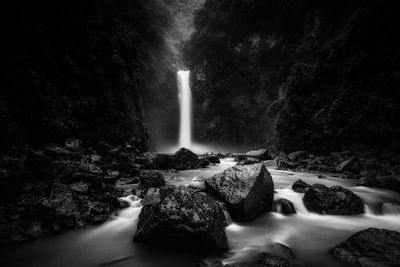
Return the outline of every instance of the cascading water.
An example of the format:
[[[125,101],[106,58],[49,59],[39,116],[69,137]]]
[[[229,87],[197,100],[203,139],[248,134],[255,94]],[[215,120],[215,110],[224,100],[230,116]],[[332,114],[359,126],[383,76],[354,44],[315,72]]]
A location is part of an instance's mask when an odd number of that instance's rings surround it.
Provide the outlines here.
[[[180,125],[179,146],[184,147],[190,149],[192,144],[191,143],[191,130],[192,108],[192,96],[190,88],[190,81],[189,83],[190,75],[190,71],[179,70],[177,73],[178,79],[178,83],[180,102]]]

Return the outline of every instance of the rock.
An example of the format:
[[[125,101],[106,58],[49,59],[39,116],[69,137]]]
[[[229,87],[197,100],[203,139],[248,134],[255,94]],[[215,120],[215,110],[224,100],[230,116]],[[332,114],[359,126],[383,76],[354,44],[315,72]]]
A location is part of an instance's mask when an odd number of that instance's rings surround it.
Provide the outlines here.
[[[261,161],[256,158],[251,157],[247,157],[245,160],[238,163],[240,165],[248,165],[252,164],[261,163],[259,162]]]
[[[133,240],[157,246],[162,246],[186,248],[195,248],[214,251],[227,250],[228,246],[225,230],[225,217],[220,207],[215,201],[208,197],[196,192],[190,188],[182,186],[177,187],[160,188],[160,201],[156,204],[145,205],[142,209],[140,214],[137,228]]]
[[[140,177],[140,183],[139,187],[141,188],[160,187],[164,186],[166,183],[164,177],[160,172],[156,171],[142,171]]]
[[[365,175],[365,176],[357,180],[357,185],[362,186],[375,187],[394,191],[400,193],[400,175],[389,175],[383,176],[369,175]]]
[[[200,168],[204,168],[208,166],[210,163],[207,158],[203,158],[199,159],[199,166]]]
[[[75,199],[75,195],[71,188],[61,183],[55,183],[52,185],[51,192],[49,198],[51,205],[56,211],[57,213],[62,214],[70,214],[74,213],[79,212],[80,209],[77,200]]]
[[[278,256],[274,256],[270,254],[266,253],[261,253],[257,258],[253,260],[248,262],[236,263],[232,265],[224,265],[224,267],[294,267],[297,266],[293,264],[288,260],[284,258]]]
[[[292,188],[295,192],[300,193],[305,193],[311,186],[300,179],[296,181],[295,181],[292,186]]]
[[[275,201],[274,200],[272,211],[276,212],[286,215],[296,214],[296,210],[292,202],[286,199],[279,199]]]
[[[335,169],[339,172],[350,172],[358,174],[361,170],[362,169],[362,165],[361,161],[357,157],[353,156],[339,164]]]
[[[277,163],[278,169],[282,169],[285,170],[289,169],[290,170],[295,169],[301,165],[298,163],[289,161],[284,159],[279,159]]]
[[[42,225],[40,222],[32,222],[29,227],[27,231],[26,230],[26,235],[27,235],[32,238],[37,239],[42,237],[43,236],[43,232]]]
[[[291,248],[281,243],[277,242],[270,245],[268,246],[269,250],[273,255],[278,256],[285,258],[293,259],[297,257],[295,255]]]
[[[295,151],[297,152],[292,152],[289,154],[287,156],[290,161],[296,161],[294,162],[305,159],[309,157],[308,152],[304,151]]]
[[[49,144],[45,146],[44,154],[47,156],[58,159],[71,159],[77,157],[72,152],[62,147],[55,144]]]
[[[252,219],[264,212],[271,211],[274,193],[274,185],[271,176],[265,166],[261,163],[257,164],[249,165],[237,165],[227,169],[223,172],[205,180],[206,191],[222,199],[227,205],[229,211],[233,218],[243,221],[247,221]]]
[[[191,181],[189,185],[189,187],[190,187],[195,190],[205,191],[205,182],[206,178],[202,177],[194,177]]]
[[[322,214],[337,215],[349,215],[360,214],[364,213],[364,205],[361,199],[351,191],[347,189],[343,188],[339,186],[333,186],[329,188],[323,185],[319,184],[313,184],[305,194],[303,200],[306,207],[309,211],[318,213]]]
[[[272,157],[267,149],[260,149],[258,150],[250,151],[246,153],[245,154],[246,157],[250,157],[255,158],[262,161],[266,160],[270,160],[274,158]]]
[[[159,154],[153,159],[152,163],[155,170],[156,169],[168,169],[173,168],[172,161],[172,157],[171,155]]]
[[[83,182],[79,182],[77,183],[71,184],[70,187],[72,190],[78,193],[87,193],[89,188],[88,184]]]
[[[173,168],[177,170],[183,170],[194,169],[198,167],[199,165],[199,160],[198,156],[189,150],[184,148],[182,148],[176,152],[173,157]]]
[[[383,229],[369,228],[353,235],[345,241],[336,246],[333,250],[335,256],[345,262],[359,266],[367,267],[380,266],[400,266],[400,233]]]
[[[209,162],[215,164],[219,164],[221,163],[219,158],[216,156],[208,156],[207,158]]]

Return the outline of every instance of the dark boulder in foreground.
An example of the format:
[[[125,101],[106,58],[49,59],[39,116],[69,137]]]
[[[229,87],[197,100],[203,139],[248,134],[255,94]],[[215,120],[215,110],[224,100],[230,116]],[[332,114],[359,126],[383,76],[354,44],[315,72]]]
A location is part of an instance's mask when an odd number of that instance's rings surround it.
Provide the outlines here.
[[[347,189],[343,188],[339,186],[333,186],[329,188],[321,184],[313,184],[308,190],[305,194],[303,199],[305,206],[309,211],[318,213],[326,215],[349,215],[360,214],[364,213],[364,205],[361,199],[351,191]]]
[[[173,157],[172,161],[173,168],[178,170],[182,170],[193,169],[198,168],[200,162],[198,156],[194,153],[187,149],[183,148],[182,148],[176,152]]]
[[[224,250],[228,248],[227,238],[225,230],[226,221],[222,210],[216,201],[200,193],[196,193],[192,188],[181,186],[178,187],[168,186],[159,189],[159,200],[143,207],[140,214],[137,229],[134,236],[134,240],[156,246],[163,246],[184,248],[189,249],[193,248],[210,251],[217,251]]]
[[[279,199],[275,201],[274,200],[272,209],[275,213],[276,212],[286,215],[295,214],[296,212],[296,210],[292,202],[286,199]]]
[[[206,187],[206,191],[222,199],[227,205],[229,211],[233,218],[243,221],[247,221],[252,219],[264,212],[271,211],[274,193],[274,185],[270,174],[263,163],[247,165],[239,165],[226,169],[225,171],[207,179],[205,183]]]
[[[292,186],[292,188],[295,192],[300,193],[305,193],[311,186],[311,185],[306,183],[300,179],[296,181],[295,181]]]
[[[166,183],[164,177],[161,172],[155,171],[142,171],[140,175],[140,187],[142,188],[146,188],[155,187],[155,188],[164,186]]]
[[[266,253],[261,253],[257,258],[253,260],[248,262],[236,263],[232,265],[224,265],[224,267],[276,267],[291,267],[298,266],[293,264],[288,260],[284,258]]]
[[[383,229],[370,228],[356,233],[345,241],[338,245],[333,249],[334,255],[341,260],[351,264],[357,264],[357,266],[369,267],[373,267],[377,266],[384,267],[400,266],[400,233]]]

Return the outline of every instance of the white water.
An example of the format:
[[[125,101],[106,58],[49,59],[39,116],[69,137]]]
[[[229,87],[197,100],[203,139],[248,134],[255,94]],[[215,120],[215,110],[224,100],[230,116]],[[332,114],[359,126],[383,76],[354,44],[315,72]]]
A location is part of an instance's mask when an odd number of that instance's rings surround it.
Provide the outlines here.
[[[290,247],[296,255],[295,262],[305,266],[314,266],[335,267],[344,265],[333,258],[330,251],[334,246],[348,238],[352,234],[370,227],[384,228],[400,232],[400,216],[398,208],[400,204],[400,194],[386,190],[355,186],[354,181],[336,178],[332,175],[326,174],[327,178],[321,179],[317,178],[320,173],[300,173],[269,168],[274,181],[276,193],[274,199],[285,198],[292,201],[297,211],[297,215],[287,216],[276,213],[267,213],[247,223],[232,222],[226,229],[230,247],[229,251],[221,255],[215,255],[205,260],[221,259],[225,263],[232,263],[242,261],[262,252],[267,252],[279,255],[282,251],[277,243]],[[41,267],[66,266],[134,266],[139,267],[164,266],[185,267],[196,266],[199,261],[208,257],[200,252],[192,254],[185,252],[165,250],[161,250],[138,243],[132,241],[141,207],[139,200],[133,196],[120,199],[129,203],[130,207],[123,210],[103,225],[48,238],[22,245],[0,249],[0,266],[36,266]],[[301,179],[310,184],[321,183],[328,186],[339,185],[349,189],[361,197],[366,205],[366,214],[354,216],[325,216],[308,212],[303,203],[302,198],[304,194],[294,192],[290,187],[296,179]],[[168,184],[188,185],[194,176],[209,177],[235,164],[232,160],[222,160],[221,164],[202,169],[185,171],[174,173],[164,173]]]
[[[192,96],[190,86],[190,71],[179,70],[177,73],[178,79],[178,83],[180,102],[180,123],[179,146],[184,147],[191,150],[192,142],[191,138],[192,108]]]

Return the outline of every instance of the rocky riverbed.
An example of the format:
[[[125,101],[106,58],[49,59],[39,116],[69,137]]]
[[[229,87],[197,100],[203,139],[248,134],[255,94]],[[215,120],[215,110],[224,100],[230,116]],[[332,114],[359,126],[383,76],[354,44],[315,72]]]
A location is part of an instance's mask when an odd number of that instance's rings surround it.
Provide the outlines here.
[[[71,170],[68,175],[44,179],[24,188],[17,201],[3,206],[2,212],[14,212],[13,216],[2,216],[2,226],[6,233],[12,233],[6,240],[20,241],[39,239],[28,243],[8,246],[0,263],[5,266],[22,266],[29,265],[52,266],[61,262],[61,266],[113,265],[120,266],[249,266],[344,266],[350,263],[358,263],[365,267],[375,263],[381,266],[393,266],[398,263],[398,221],[400,214],[400,194],[382,189],[357,186],[355,179],[343,179],[334,174],[318,172],[297,172],[282,170],[271,161],[247,159],[238,164],[233,158],[217,157],[220,163],[210,154],[197,157],[183,149],[174,155],[162,155],[175,164],[174,159],[183,158],[189,161],[178,163],[188,166],[203,159],[209,160],[209,165],[191,170],[166,169],[158,171],[144,170],[147,157],[125,149],[108,148],[103,151],[90,151],[90,161],[83,165],[82,158],[88,158],[86,151],[52,146],[42,151],[27,151],[22,164],[28,169],[26,161],[32,154],[51,159],[49,167],[67,156],[72,166],[87,166]],[[41,195],[30,193],[33,202],[21,202],[21,196],[30,195],[24,191],[31,187],[38,191],[46,185]],[[41,238],[47,235],[85,226],[89,227],[48,238]],[[49,203],[47,209],[33,210],[42,202]],[[101,181],[104,186],[96,187],[93,179]],[[379,241],[379,248],[372,243]],[[361,250],[353,248],[362,246]]]

